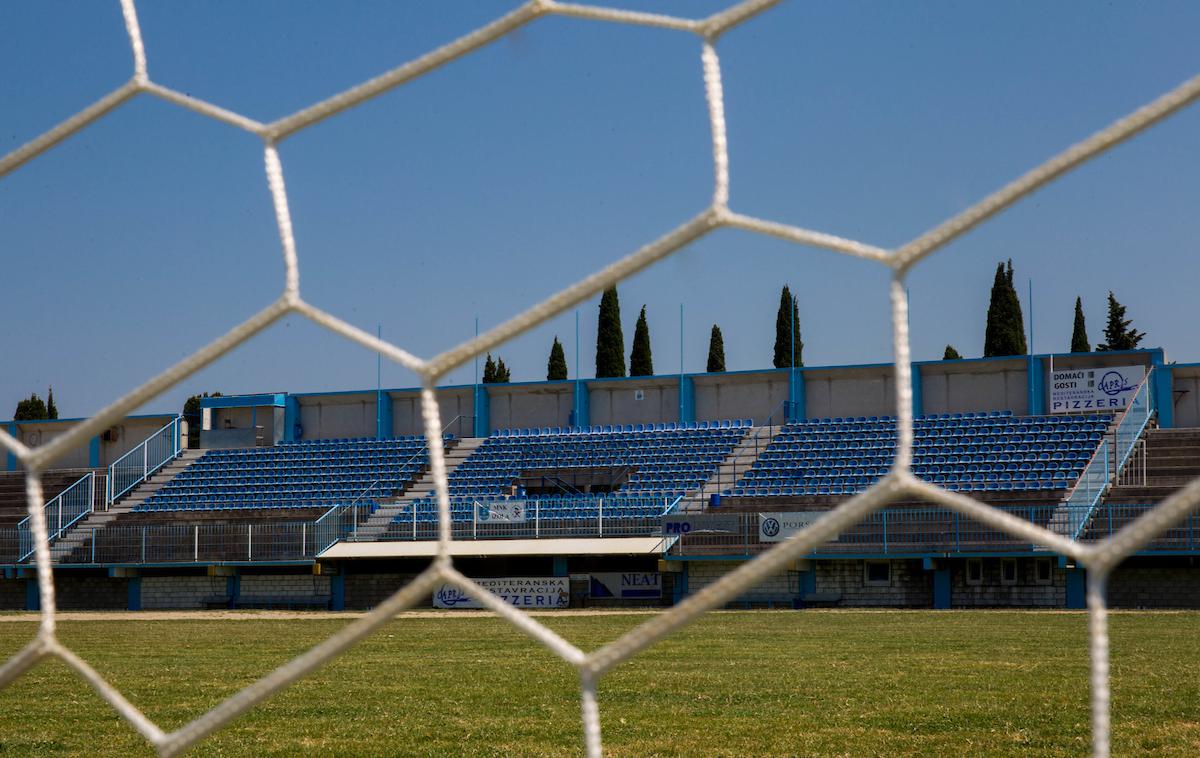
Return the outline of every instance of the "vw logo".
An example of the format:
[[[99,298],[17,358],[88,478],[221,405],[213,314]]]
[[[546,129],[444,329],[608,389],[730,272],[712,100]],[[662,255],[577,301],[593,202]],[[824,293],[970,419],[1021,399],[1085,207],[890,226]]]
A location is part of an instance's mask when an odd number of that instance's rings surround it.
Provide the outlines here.
[[[769,537],[773,537],[779,534],[780,530],[780,524],[778,520],[772,517],[763,520],[761,528],[764,535]]]

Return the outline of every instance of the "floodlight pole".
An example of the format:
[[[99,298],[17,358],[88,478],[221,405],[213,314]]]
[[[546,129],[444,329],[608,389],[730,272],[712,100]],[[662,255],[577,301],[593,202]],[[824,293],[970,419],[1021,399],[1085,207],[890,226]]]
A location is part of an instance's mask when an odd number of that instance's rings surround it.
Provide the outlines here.
[[[381,367],[382,359],[381,352],[377,351],[377,382],[376,405],[376,438],[379,439],[383,437],[383,430],[381,378]],[[377,322],[377,339],[381,340],[381,323]]]

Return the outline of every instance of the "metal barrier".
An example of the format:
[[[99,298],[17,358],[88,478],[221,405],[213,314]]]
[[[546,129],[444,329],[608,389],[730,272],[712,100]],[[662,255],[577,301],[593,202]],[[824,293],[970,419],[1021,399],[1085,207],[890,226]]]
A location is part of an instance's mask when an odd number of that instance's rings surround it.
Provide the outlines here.
[[[318,541],[311,522],[282,522],[277,523],[116,526],[77,530],[72,536],[73,549],[52,559],[59,565],[197,563],[297,561],[313,559],[318,553]],[[15,558],[10,550],[14,529],[2,529],[0,533],[0,561],[17,563],[25,561],[26,557]]]
[[[890,508],[875,512],[812,552],[810,556],[835,557],[839,555],[900,555],[1010,553],[1048,554],[1047,550],[947,509],[931,508]],[[748,557],[764,551],[779,543],[759,539],[759,513],[734,513],[714,514],[710,513],[680,517],[695,519],[695,528],[685,533],[672,533],[664,544],[664,557]],[[1081,538],[1085,542],[1095,542],[1106,538],[1155,506],[1147,504],[1103,504],[1094,509]],[[1185,521],[1164,532],[1141,552],[1200,552],[1200,514],[1192,513]],[[1042,526],[1060,511],[1059,505],[999,506],[998,510]]]
[[[607,503],[602,499],[586,514],[570,515],[568,506],[573,499],[536,499],[487,502],[475,501],[471,504],[471,519],[452,520],[451,529],[454,540],[618,537],[623,536],[657,536],[661,533],[662,517],[675,510],[682,497],[637,500],[623,499]],[[408,503],[407,513],[403,511],[377,539],[382,540],[434,540],[438,538],[437,512],[422,511]],[[645,511],[654,508],[653,515],[628,516],[625,512],[635,509]]]
[[[357,537],[358,528],[369,518],[376,505],[375,501],[366,499],[368,495],[377,490],[381,482],[377,479],[351,501],[347,503],[335,505],[313,523],[319,552],[323,551],[342,539],[353,539]]]
[[[1113,482],[1116,474],[1124,468],[1153,415],[1154,410],[1151,393],[1153,370],[1151,368],[1139,385],[1128,405],[1121,414],[1111,435],[1112,441],[1105,439],[1085,468],[1078,481],[1062,505],[1070,516],[1067,521],[1066,535],[1078,540],[1094,510]]]
[[[180,454],[180,429],[181,417],[177,416],[165,426],[152,434],[148,438],[112,463],[108,468],[106,503],[111,504],[121,497]]]
[[[51,544],[76,523],[94,510],[96,493],[96,477],[94,472],[89,472],[45,504],[44,508],[48,537],[47,542]],[[34,553],[35,547],[31,529],[31,517],[28,516],[17,524],[20,553],[19,560],[24,560]]]

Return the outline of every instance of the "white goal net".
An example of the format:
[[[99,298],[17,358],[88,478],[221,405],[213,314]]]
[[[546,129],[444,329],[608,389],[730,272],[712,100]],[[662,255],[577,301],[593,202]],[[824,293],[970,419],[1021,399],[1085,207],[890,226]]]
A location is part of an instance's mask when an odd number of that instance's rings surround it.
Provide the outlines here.
[[[967,497],[916,479],[911,472],[913,431],[906,278],[912,268],[941,247],[1069,171],[1180,110],[1200,96],[1199,75],[1067,149],[962,212],[894,250],[734,212],[729,205],[729,177],[721,71],[716,45],[725,32],[772,7],[779,0],[748,0],[704,19],[690,19],[543,0],[533,0],[476,30],[370,80],[271,123],[262,123],[158,84],[151,78],[133,0],[120,0],[134,61],[131,80],[0,160],[0,179],[137,96],[152,96],[260,137],[263,143],[266,179],[274,206],[286,270],[282,294],[255,315],[44,446],[33,450],[0,429],[0,445],[15,455],[27,471],[27,500],[35,537],[42,620],[36,636],[0,668],[0,686],[5,686],[46,657],[58,657],[79,674],[163,755],[176,755],[286,686],[328,662],[444,582],[452,583],[563,659],[579,672],[584,741],[588,755],[601,755],[601,718],[596,686],[606,672],[711,609],[718,607],[884,506],[900,498],[922,498],[1070,558],[1087,569],[1090,642],[1093,751],[1098,757],[1109,754],[1109,659],[1105,581],[1114,566],[1200,505],[1200,479],[1193,482],[1116,534],[1097,544],[1080,544]],[[783,543],[608,644],[587,654],[457,572],[449,555],[451,525],[439,414],[433,388],[449,371],[722,227],[733,227],[873,261],[890,269],[898,437],[894,465],[884,478]],[[278,668],[175,731],[165,732],[58,639],[51,557],[47,543],[41,471],[136,408],[289,314],[296,314],[407,367],[421,377],[423,417],[439,511],[438,557],[413,581],[369,613],[305,653]],[[343,321],[304,300],[278,144],[297,133],[490,44],[513,31],[551,14],[602,22],[657,27],[697,36],[711,134],[714,183],[711,204],[670,232],[474,338],[431,358],[420,358]]]

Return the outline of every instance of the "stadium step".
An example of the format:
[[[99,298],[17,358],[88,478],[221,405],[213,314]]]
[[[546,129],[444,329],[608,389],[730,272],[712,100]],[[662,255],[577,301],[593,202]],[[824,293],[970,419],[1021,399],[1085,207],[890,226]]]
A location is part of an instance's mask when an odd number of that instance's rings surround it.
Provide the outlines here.
[[[413,482],[399,498],[381,501],[375,512],[358,528],[356,541],[375,541],[386,532],[394,517],[411,509],[413,501],[432,495],[434,488],[434,480],[431,469],[427,470]],[[460,464],[485,442],[487,438],[461,438],[448,443],[445,455],[446,476],[450,476]]]
[[[70,554],[76,550],[98,530],[105,528],[122,515],[130,512],[132,508],[141,503],[175,477],[203,454],[205,450],[184,450],[179,457],[159,470],[106,510],[92,512],[83,518],[61,537],[50,546],[51,558],[56,561]]]
[[[708,507],[711,495],[732,487],[755,462],[762,451],[767,447],[782,428],[782,426],[760,426],[749,428],[741,440],[721,463],[701,488],[685,495],[679,506],[680,511],[699,511]]]

